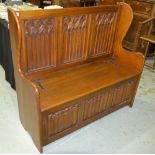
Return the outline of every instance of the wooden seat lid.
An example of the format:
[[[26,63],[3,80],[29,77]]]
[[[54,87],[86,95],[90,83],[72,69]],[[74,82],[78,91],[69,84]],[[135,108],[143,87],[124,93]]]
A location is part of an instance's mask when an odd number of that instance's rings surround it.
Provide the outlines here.
[[[75,68],[53,73],[50,75],[40,80],[41,88],[42,86],[40,93],[41,107],[41,111],[44,111],[51,108],[56,106],[57,105],[61,105],[67,102],[68,102],[101,89],[110,86],[114,84],[130,78],[137,75],[138,73],[136,70],[128,66],[126,66],[117,61],[113,61],[109,60],[105,61],[103,60],[99,62],[95,62],[80,66]]]

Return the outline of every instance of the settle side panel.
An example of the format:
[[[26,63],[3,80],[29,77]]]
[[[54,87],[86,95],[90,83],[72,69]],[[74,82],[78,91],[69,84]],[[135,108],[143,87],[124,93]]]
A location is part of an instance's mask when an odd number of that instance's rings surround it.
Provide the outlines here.
[[[9,24],[10,32],[11,46],[12,50],[13,64],[15,76],[16,87],[18,103],[20,119],[23,126],[30,134],[31,135],[34,142],[39,151],[42,152],[42,142],[41,137],[42,132],[41,119],[41,114],[40,109],[38,96],[39,92],[38,92],[37,88],[32,82],[25,78],[21,69],[20,53],[21,47],[21,31],[19,22],[15,12],[13,10],[9,9],[8,10]]]

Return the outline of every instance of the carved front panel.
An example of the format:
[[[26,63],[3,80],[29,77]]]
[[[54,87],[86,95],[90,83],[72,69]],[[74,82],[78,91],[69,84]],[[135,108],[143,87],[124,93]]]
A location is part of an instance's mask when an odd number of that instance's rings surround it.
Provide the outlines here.
[[[70,63],[79,61],[83,60],[85,55],[88,38],[87,37],[87,30],[88,30],[87,26],[88,20],[88,16],[86,15],[77,15],[75,16],[64,16],[63,19],[63,40],[62,44],[63,54],[62,63]]]
[[[113,47],[113,43],[115,35],[116,24],[117,14],[116,12],[106,12],[104,13],[96,14],[95,21],[95,22],[93,27],[94,35],[92,38],[92,48],[89,54],[89,57],[94,57],[106,55],[111,54],[113,52],[112,47]]]
[[[116,106],[124,104],[128,104],[130,103],[134,93],[135,87],[137,82],[136,78],[129,81],[123,82],[114,86],[100,90],[91,94],[87,95],[83,97],[79,98],[71,103],[72,105],[66,108],[61,109],[55,112],[50,112],[47,116],[45,113],[45,120],[46,124],[44,130],[46,130],[47,136],[46,138],[49,140],[53,139],[54,136],[58,134],[63,134],[63,133],[72,131],[72,129],[85,121],[92,118],[97,115],[105,112],[115,107]]]
[[[136,80],[128,82],[122,84],[118,86],[116,86],[112,88],[107,88],[106,90],[102,90],[92,94],[84,98],[81,102],[81,104],[83,108],[83,113],[82,120],[85,120],[90,118],[113,107],[120,104],[126,103],[130,100],[133,95],[133,92],[135,88],[135,84]]]
[[[48,115],[48,136],[51,136],[55,134],[59,133],[76,125],[78,117],[78,106],[76,105],[72,106],[71,106],[56,112]]]
[[[25,60],[27,64],[27,68],[29,72],[39,69],[53,66],[53,68],[56,64],[56,52],[57,50],[55,44],[56,37],[55,34],[55,18],[47,18],[43,19],[27,20],[24,21],[25,44],[25,51],[27,51],[26,56],[26,60]]]

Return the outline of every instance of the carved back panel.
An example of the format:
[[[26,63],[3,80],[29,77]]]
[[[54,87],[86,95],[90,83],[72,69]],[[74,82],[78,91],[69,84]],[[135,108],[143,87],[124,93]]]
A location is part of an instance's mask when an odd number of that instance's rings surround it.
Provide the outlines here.
[[[50,67],[55,67],[56,65],[56,55],[55,55],[57,52],[56,44],[55,23],[55,18],[53,17],[49,18],[39,19],[25,20],[23,21],[24,29],[24,39],[23,37],[25,43],[24,47],[26,52],[26,57],[21,56],[27,64],[26,69],[30,72],[34,70],[39,69]]]
[[[112,54],[113,51],[112,50],[115,33],[116,24],[117,16],[117,12],[107,12],[103,13],[100,13],[95,15],[95,21],[93,25],[91,30],[94,32],[91,32],[92,43],[92,47],[90,51],[89,52],[89,57],[95,57],[102,56],[110,54]]]
[[[62,24],[63,22],[62,33],[62,44],[63,52],[61,53],[62,55],[61,63],[70,63],[78,61],[84,60],[86,55],[86,51],[88,30],[88,15],[77,15],[73,16],[64,16],[63,19]]]
[[[24,11],[20,12],[19,17],[21,26],[23,43],[21,51],[21,66],[22,70],[26,73],[31,73],[40,70],[50,68],[57,69],[66,66],[78,63],[83,63],[95,57],[108,56],[112,55],[113,51],[113,44],[117,22],[118,12],[118,6],[114,6],[112,7],[102,7],[82,8],[78,8],[76,11],[72,12],[72,9],[48,10],[36,11],[35,14],[31,11]]]

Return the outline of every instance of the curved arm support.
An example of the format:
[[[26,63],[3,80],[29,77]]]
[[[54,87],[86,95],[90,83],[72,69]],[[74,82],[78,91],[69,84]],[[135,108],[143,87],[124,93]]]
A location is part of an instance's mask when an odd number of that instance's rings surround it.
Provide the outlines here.
[[[142,72],[144,64],[144,57],[141,53],[135,52],[130,52],[124,49],[123,50],[122,43],[123,39],[125,36],[131,24],[133,17],[132,9],[131,8],[128,4],[122,2],[117,4],[120,5],[120,12],[119,10],[120,15],[118,21],[119,19],[119,22],[117,28],[117,32],[114,47],[114,55],[123,63],[127,65],[131,66],[135,68],[140,72]]]

